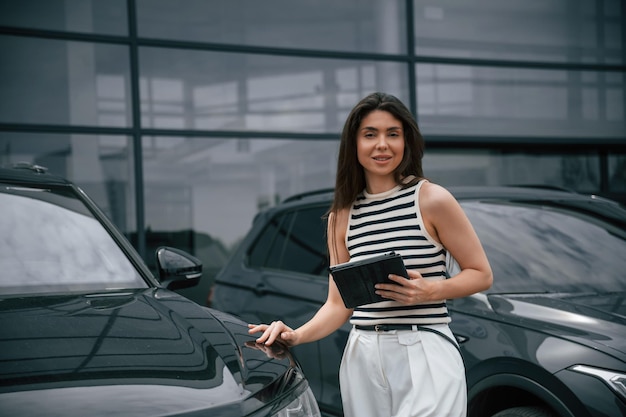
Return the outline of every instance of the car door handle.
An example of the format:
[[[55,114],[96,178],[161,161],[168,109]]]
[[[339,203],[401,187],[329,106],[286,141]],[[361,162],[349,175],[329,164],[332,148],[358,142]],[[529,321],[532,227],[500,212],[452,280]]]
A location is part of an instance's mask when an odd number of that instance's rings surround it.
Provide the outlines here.
[[[267,290],[265,285],[261,283],[255,286],[253,290],[255,294],[260,296],[263,295],[267,294]]]

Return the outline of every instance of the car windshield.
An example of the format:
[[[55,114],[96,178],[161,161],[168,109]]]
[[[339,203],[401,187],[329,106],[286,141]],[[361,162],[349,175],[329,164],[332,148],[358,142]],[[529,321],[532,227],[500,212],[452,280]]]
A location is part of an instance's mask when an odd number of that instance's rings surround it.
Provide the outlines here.
[[[561,209],[538,205],[522,204],[463,202],[462,205],[475,228],[484,247],[494,272],[494,282],[489,292],[504,293],[564,293],[579,292],[601,293],[626,291],[626,231],[595,217]]]
[[[0,184],[0,271],[0,294],[21,294],[69,291],[85,291],[124,288],[144,288],[148,286],[125,254],[106,230],[76,195],[65,190],[18,187]]]

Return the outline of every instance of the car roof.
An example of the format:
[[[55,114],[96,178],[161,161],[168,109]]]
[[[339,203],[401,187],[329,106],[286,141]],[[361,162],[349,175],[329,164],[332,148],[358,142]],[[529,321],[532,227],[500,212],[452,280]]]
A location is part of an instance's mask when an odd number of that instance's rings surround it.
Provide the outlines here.
[[[490,201],[513,202],[553,207],[601,217],[621,227],[626,227],[626,207],[615,201],[594,195],[583,194],[557,187],[538,185],[516,185],[512,186],[455,186],[445,187],[460,201]],[[294,195],[287,198],[278,205],[268,209],[266,215],[285,209],[307,205],[330,204],[333,198],[333,189],[325,188]]]
[[[579,193],[559,187],[527,185],[512,185],[508,186],[452,186],[447,189],[458,199],[501,199],[524,200],[573,200],[586,201],[592,198],[599,198],[603,200],[610,201],[603,198]]]
[[[598,196],[582,194],[559,187],[526,185],[513,185],[509,186],[455,186],[445,187],[458,199],[496,199],[535,200],[560,200],[587,201],[590,199],[597,199],[606,201],[607,203],[618,204],[618,203]],[[322,189],[305,192],[289,196],[279,204],[282,205],[298,201],[302,203],[332,201],[333,195],[333,188]]]
[[[28,185],[71,185],[72,183],[68,180],[59,176],[54,175],[47,173],[47,168],[36,165],[28,164],[18,164],[12,168],[0,167],[0,181]]]

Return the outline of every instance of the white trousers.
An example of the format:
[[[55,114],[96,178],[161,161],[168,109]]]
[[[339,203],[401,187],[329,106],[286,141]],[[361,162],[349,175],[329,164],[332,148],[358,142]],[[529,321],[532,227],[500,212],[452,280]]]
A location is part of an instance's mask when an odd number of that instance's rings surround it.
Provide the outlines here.
[[[440,335],[428,331],[408,330],[381,332],[357,330],[353,328],[349,336],[344,352],[340,369],[340,386],[345,417],[465,417],[467,412],[467,392],[464,363],[456,347]],[[455,340],[447,324],[427,326],[445,334]]]

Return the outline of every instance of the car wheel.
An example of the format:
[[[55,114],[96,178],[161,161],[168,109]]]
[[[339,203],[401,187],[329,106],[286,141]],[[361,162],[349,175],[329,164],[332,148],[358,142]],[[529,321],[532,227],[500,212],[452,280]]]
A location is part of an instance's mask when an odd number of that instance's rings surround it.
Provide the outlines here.
[[[492,417],[557,417],[554,413],[547,409],[542,407],[516,407],[514,408],[506,409],[499,412],[493,415]]]

